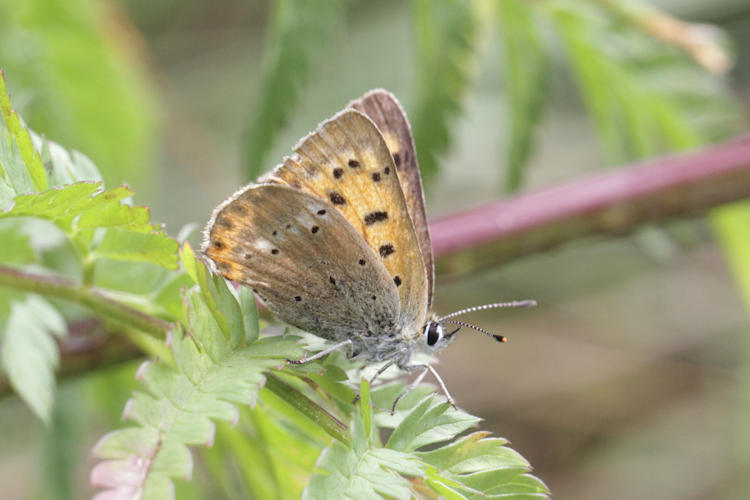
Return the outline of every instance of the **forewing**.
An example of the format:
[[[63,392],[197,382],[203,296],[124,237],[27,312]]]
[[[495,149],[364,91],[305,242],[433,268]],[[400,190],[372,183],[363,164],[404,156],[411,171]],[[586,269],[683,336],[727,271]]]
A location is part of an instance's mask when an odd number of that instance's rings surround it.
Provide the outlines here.
[[[341,214],[328,203],[310,195],[285,186],[265,184],[248,186],[217,208],[208,226],[204,252],[215,264],[218,271],[228,279],[250,286],[263,302],[282,320],[294,326],[331,340],[342,340],[349,336],[392,335],[398,332],[399,298],[396,287],[379,258]]]
[[[381,88],[370,92],[348,105],[368,116],[380,130],[392,155],[416,234],[422,254],[428,282],[428,308],[431,307],[434,288],[434,264],[429,229],[426,215],[423,188],[413,139],[409,123],[405,113],[395,96]]]
[[[266,178],[266,182],[285,184],[327,201],[344,216],[352,227],[379,257],[397,287],[401,304],[401,318],[406,328],[405,335],[416,334],[427,318],[428,280],[419,243],[395,169],[394,161],[380,132],[371,120],[358,111],[347,109],[322,124],[295,147],[295,153]]]

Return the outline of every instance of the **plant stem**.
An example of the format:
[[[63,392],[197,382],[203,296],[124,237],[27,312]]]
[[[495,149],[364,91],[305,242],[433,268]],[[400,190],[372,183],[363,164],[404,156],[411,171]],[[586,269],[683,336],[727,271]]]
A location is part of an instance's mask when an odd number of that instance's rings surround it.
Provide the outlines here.
[[[5,286],[18,290],[22,290],[50,297],[54,297],[77,303],[86,307],[104,318],[110,319],[125,326],[139,330],[157,337],[164,338],[171,327],[169,323],[159,318],[144,313],[138,310],[107,297],[104,292],[94,287],[83,286],[70,279],[59,276],[46,275],[28,272],[6,266],[0,264],[0,286]]]
[[[267,371],[265,388],[269,390],[291,405],[313,422],[319,426],[327,433],[334,438],[347,445],[351,442],[348,433],[348,429],[345,424],[291,386],[287,384],[271,373]]]
[[[436,272],[441,276],[468,273],[551,248],[566,242],[597,234],[622,235],[644,224],[662,221],[679,216],[692,216],[723,204],[750,196],[750,134],[688,154],[665,157],[637,165],[609,171],[563,185],[498,201],[434,221],[430,226],[433,247],[436,258]]]

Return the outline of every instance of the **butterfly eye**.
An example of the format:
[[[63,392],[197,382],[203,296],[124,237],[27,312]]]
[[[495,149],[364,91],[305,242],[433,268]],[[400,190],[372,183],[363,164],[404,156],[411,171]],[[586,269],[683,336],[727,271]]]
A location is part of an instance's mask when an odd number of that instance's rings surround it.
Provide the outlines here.
[[[443,336],[443,327],[439,323],[430,321],[425,329],[425,335],[426,341],[428,346],[433,346],[438,343]]]

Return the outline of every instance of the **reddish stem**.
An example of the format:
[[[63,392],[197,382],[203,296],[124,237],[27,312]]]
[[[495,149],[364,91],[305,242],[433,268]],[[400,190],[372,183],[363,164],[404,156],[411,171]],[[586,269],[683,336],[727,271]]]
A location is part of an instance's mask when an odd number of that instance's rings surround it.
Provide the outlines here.
[[[602,173],[563,185],[525,194],[480,206],[465,212],[441,218],[430,225],[433,246],[437,259],[438,274],[464,273],[551,248],[562,243],[594,234],[623,234],[645,223],[661,221],[672,217],[693,215],[722,204],[750,196],[750,134],[726,142],[713,145],[702,150],[676,156],[667,156],[641,164]]]

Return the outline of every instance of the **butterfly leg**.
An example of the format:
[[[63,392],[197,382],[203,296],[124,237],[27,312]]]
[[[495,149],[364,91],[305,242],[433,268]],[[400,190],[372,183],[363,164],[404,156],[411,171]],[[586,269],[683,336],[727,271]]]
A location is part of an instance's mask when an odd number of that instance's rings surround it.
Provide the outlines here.
[[[394,400],[391,411],[391,415],[395,414],[395,410],[398,403],[416,387],[424,378],[429,370],[429,365],[423,364],[425,365],[412,365],[406,368],[409,369],[416,369],[422,366],[422,371],[408,387]]]
[[[392,359],[386,363],[379,369],[377,371],[371,378],[369,383],[371,387],[376,378],[384,372],[396,362],[396,359]],[[355,404],[360,400],[360,396],[358,393],[351,404]]]
[[[301,365],[321,358],[332,352],[337,350],[348,345],[352,344],[352,340],[348,339],[327,348],[309,357],[305,356],[298,360],[293,360],[289,359],[285,360],[290,364],[297,364]]]
[[[422,363],[402,367],[402,368],[409,371],[420,368],[424,371],[415,379],[413,383],[408,386],[405,392],[400,395],[394,402],[392,409],[392,415],[395,411],[395,408],[398,402],[416,387],[422,380],[428,371],[432,373],[435,378],[438,382],[447,400],[454,409],[458,409],[453,398],[450,394],[444,382],[435,369],[430,364]]]

